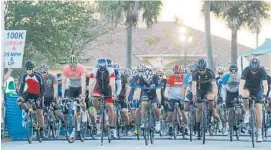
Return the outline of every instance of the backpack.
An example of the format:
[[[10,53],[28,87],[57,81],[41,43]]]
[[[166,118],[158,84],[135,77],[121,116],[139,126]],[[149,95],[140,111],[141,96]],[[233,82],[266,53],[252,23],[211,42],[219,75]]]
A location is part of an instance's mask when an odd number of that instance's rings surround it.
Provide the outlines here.
[[[99,86],[100,90],[105,90],[109,87],[110,77],[108,69],[98,69],[97,71],[96,78],[98,85]]]

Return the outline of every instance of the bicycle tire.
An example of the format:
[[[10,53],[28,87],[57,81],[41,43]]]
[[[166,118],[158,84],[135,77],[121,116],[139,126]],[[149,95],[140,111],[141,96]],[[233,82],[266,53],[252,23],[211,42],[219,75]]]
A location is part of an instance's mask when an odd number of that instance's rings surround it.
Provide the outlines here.
[[[193,132],[194,124],[194,117],[193,110],[194,109],[190,108],[189,115],[189,123],[190,137],[190,141],[192,141],[193,134],[194,130]]]
[[[202,141],[204,145],[205,143],[205,138],[206,134],[207,122],[206,123],[207,119],[206,121],[207,115],[207,114],[206,110],[203,110],[202,113]]]
[[[104,122],[105,116],[104,109],[102,106],[102,111],[101,112],[102,114],[101,123],[100,127],[101,125],[101,145],[103,146],[104,130]]]
[[[177,121],[176,120],[177,116],[176,109],[174,109],[173,116],[172,115],[173,119],[173,123],[172,121],[173,127],[173,137],[175,141],[177,138],[178,128],[178,124],[176,123]]]
[[[69,126],[69,115],[66,115],[66,127],[65,125],[66,138],[69,143],[74,143],[74,142],[76,138],[76,136],[77,130],[75,130],[74,137],[71,138],[69,134],[70,131],[68,130],[71,129],[67,126]],[[71,113],[72,117],[71,115],[72,121],[71,119],[71,124],[73,124],[73,123],[72,123],[74,119],[75,121],[74,120],[74,128],[73,125],[72,126],[72,131],[71,131],[72,133],[75,126],[75,129],[77,128],[77,121],[75,119],[72,118],[76,116],[72,115],[75,114],[73,112]]]
[[[140,128],[141,122],[140,118],[141,120],[141,112],[140,114],[141,110],[139,108],[137,112],[136,113],[136,117],[137,115],[136,120],[136,125],[137,135],[136,133],[137,137],[138,142],[140,139],[141,129]]]
[[[148,128],[146,124],[146,122],[145,120],[143,133],[144,135],[145,145],[148,146],[149,136]]]
[[[87,123],[85,122],[83,122],[83,118],[82,114],[83,116],[82,112],[80,116],[80,122],[81,120],[80,125],[80,141],[83,142],[85,141],[87,130]]]
[[[34,129],[33,124],[32,116],[29,112],[25,117],[26,117],[25,121],[26,119],[26,132],[28,143],[31,144],[33,139],[34,130],[32,129]],[[29,130],[30,132],[31,133],[28,132]]]
[[[117,136],[119,140],[120,138],[121,130],[120,132],[121,128],[122,130],[120,120],[119,116],[120,118],[119,114],[119,110],[117,107],[117,119],[116,117],[117,123]]]
[[[250,123],[251,137],[252,146],[254,149],[255,145],[255,130],[254,132],[255,127],[254,129],[255,124],[255,120],[254,116],[255,118],[254,111],[251,107],[250,112]]]
[[[149,132],[150,138],[150,143],[153,144],[154,142],[154,129],[155,131],[154,126],[154,119],[152,111],[150,111],[148,117],[149,115],[148,121],[149,119],[149,130],[150,134]]]
[[[231,109],[230,113],[229,117],[230,115],[230,120],[229,124],[230,128],[230,140],[232,143],[233,139],[233,131],[234,121],[233,123],[234,119],[234,114],[235,114],[233,109],[232,111]]]
[[[61,125],[61,120],[60,119],[56,119],[52,124],[52,135],[54,139],[57,139],[58,138],[60,133],[61,127],[62,123]]]

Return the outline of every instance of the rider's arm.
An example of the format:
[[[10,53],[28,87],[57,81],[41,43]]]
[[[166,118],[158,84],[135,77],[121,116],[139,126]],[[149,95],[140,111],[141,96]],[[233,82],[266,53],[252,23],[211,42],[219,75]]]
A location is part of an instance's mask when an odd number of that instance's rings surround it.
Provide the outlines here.
[[[37,73],[36,75],[40,84],[40,97],[43,97],[45,93],[45,86],[43,78],[41,74]]]
[[[64,97],[65,93],[66,85],[67,81],[67,77],[65,73],[63,71],[62,78],[62,97]]]
[[[53,75],[53,82],[54,94],[54,98],[57,98],[58,96],[58,84],[56,80],[56,76]]]
[[[7,81],[11,74],[12,73],[12,69],[9,68],[8,71],[4,76],[4,82]]]
[[[114,82],[116,82],[116,86],[117,90],[116,91],[116,95],[119,95],[122,89],[122,83],[121,78],[118,79]]]
[[[25,86],[25,79],[27,75],[28,74],[24,74],[21,78],[19,89],[18,96],[21,97],[23,96],[23,94]]]
[[[115,88],[116,90],[115,83],[115,75],[114,70],[110,75],[110,86],[112,90],[112,93],[115,93]]]
[[[82,70],[83,68],[81,75],[81,81],[82,95],[84,98],[86,95],[86,73],[85,75],[86,70],[84,66],[82,66]]]
[[[249,69],[248,67],[244,69],[242,73],[239,87],[239,93],[243,92],[242,93],[242,96],[245,96],[243,93],[244,86],[246,81],[248,77],[247,77]]]

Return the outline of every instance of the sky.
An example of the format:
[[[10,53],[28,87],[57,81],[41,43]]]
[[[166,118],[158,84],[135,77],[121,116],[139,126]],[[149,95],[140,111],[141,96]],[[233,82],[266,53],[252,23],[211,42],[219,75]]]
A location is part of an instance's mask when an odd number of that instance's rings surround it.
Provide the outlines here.
[[[160,13],[159,21],[172,21],[174,20],[174,16],[177,16],[183,20],[184,24],[201,31],[204,31],[204,17],[202,12],[201,11],[202,0],[162,0],[163,3],[163,7]],[[211,13],[211,34],[214,35],[230,40],[231,40],[231,30],[227,27],[226,22],[226,21],[218,19],[213,15]],[[256,47],[256,35],[246,29],[241,29],[238,33],[238,43],[249,47],[254,48]],[[264,42],[266,38],[271,38],[271,20],[267,20],[262,22],[262,25],[261,32],[259,35],[259,45],[260,45]]]

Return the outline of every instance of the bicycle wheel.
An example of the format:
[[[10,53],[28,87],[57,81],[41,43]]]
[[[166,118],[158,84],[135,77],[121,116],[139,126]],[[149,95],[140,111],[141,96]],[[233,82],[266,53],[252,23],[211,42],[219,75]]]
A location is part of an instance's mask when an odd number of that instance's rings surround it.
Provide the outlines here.
[[[81,115],[83,115],[81,112],[80,121],[80,138],[81,142],[84,142],[86,136],[87,130],[87,122],[83,122],[83,118],[82,120],[83,116]]]
[[[33,123],[32,116],[29,112],[25,117],[26,123],[26,133],[28,141],[29,144],[33,143],[32,142],[34,132],[33,131],[34,128]]]
[[[234,119],[234,110],[231,110],[230,113],[229,117],[230,116],[229,120],[230,122],[229,121],[230,133],[230,141],[232,142],[233,137],[233,133]]]
[[[202,124],[202,141],[204,145],[205,143],[205,138],[206,134],[205,136],[207,125],[207,114],[206,110],[203,110],[202,113],[202,122],[201,120]]]
[[[140,114],[141,110],[139,109],[138,109],[137,113],[136,117],[137,115],[136,120],[136,130],[137,140],[140,140],[141,128],[140,129],[141,123],[141,112]]]
[[[102,115],[101,122],[100,128],[101,126],[101,145],[103,146],[104,130],[105,116],[104,108],[103,107],[101,111]]]
[[[254,131],[255,127],[255,117],[254,119],[255,116],[254,111],[251,107],[250,112],[250,119],[249,117],[250,121],[250,127],[251,133],[250,132],[251,135],[251,139],[253,149],[255,146],[255,129]]]
[[[66,139],[67,139],[69,143],[73,143],[75,141],[76,137],[76,130],[73,130],[77,128],[77,123],[76,119],[72,119],[76,116],[72,115],[74,114],[73,112],[69,112],[66,116],[65,118],[66,122],[65,133],[66,131]]]
[[[149,131],[148,130],[149,128],[145,120],[144,126],[143,135],[144,135],[145,145],[147,146],[148,145],[149,137]]]
[[[54,139],[57,139],[60,133],[61,127],[62,126],[61,121],[60,119],[57,119],[53,121],[52,124],[52,129],[51,127],[52,131],[52,135]]]
[[[154,129],[155,131],[154,126],[155,128],[154,124],[155,122],[154,117],[152,112],[150,110],[148,117],[149,115],[148,119],[149,121],[148,126],[149,124],[149,130],[150,134],[149,132],[150,138],[150,143],[153,144],[154,142]]]
[[[189,125],[190,137],[190,141],[192,141],[193,133],[195,131],[193,131],[195,123],[194,125],[194,115],[193,111],[195,111],[191,108],[190,107],[189,116]]]
[[[44,138],[45,140],[49,138],[51,131],[51,124],[49,116],[50,117],[47,113],[44,113]]]
[[[117,129],[117,135],[118,139],[120,139],[122,127],[121,124],[121,118],[119,113],[119,109],[117,107],[117,114],[116,112],[117,116],[117,119],[116,117],[117,123],[116,122]]]
[[[266,122],[265,126],[264,137],[267,138],[268,134],[268,128],[271,127],[271,114],[266,114]]]

